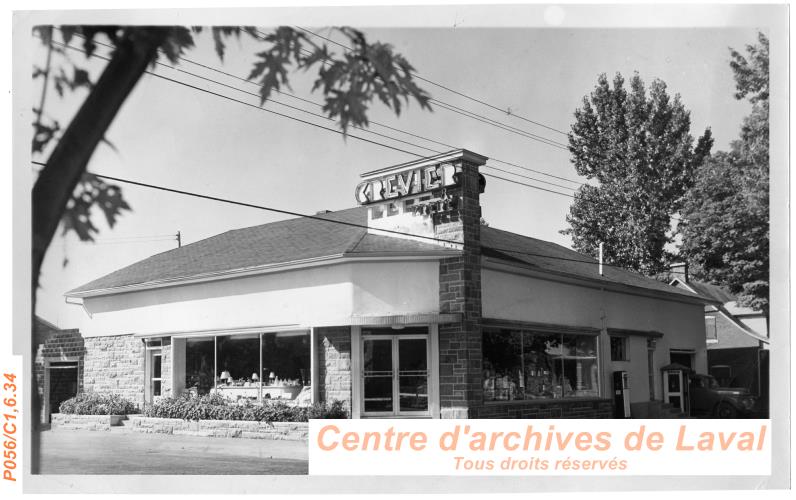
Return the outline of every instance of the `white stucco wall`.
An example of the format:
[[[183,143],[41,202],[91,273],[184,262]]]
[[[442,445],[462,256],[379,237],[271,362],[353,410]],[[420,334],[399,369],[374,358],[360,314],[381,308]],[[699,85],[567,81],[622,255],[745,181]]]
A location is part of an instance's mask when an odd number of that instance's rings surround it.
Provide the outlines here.
[[[695,371],[707,374],[707,366],[704,324],[704,305],[687,303],[609,291],[514,274],[485,268],[482,273],[483,318],[583,327],[620,329],[661,332],[664,336],[657,340],[654,358],[656,400],[662,397],[661,377],[659,368],[669,363],[669,353],[671,349],[694,350]],[[602,334],[600,344],[603,362],[610,362],[612,370],[604,370],[603,388],[610,387],[610,373],[613,369],[630,371],[631,380],[631,402],[649,401],[646,338],[632,337],[628,346],[630,362],[612,364],[610,360],[607,334]]]
[[[392,315],[439,312],[438,281],[438,261],[415,261],[395,262],[382,261],[347,263],[279,272],[255,276],[95,297],[83,299],[88,313],[79,328],[84,337],[133,333],[146,334],[283,325],[324,326],[350,324],[351,315]]]

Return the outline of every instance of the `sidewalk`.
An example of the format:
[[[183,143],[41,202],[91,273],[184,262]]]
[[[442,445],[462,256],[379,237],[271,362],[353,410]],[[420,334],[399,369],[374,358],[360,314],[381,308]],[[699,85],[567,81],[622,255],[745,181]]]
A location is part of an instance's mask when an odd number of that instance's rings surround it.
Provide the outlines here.
[[[41,474],[160,474],[164,475],[189,474],[195,475],[220,474],[241,475],[308,474],[308,450],[306,442],[205,437],[134,433],[122,428],[114,428],[110,432],[92,431],[46,430],[41,433]]]

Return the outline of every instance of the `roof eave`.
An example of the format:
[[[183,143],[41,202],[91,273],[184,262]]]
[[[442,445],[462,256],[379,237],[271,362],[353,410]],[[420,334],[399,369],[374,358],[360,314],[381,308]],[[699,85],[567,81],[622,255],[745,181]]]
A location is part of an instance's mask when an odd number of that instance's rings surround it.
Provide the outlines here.
[[[85,290],[73,289],[63,295],[68,298],[86,298],[148,290],[152,289],[239,278],[326,265],[330,265],[361,260],[377,260],[381,259],[398,260],[435,260],[454,255],[458,255],[460,251],[446,249],[437,251],[411,252],[350,252],[281,263],[275,263],[266,265],[185,276],[163,279],[112,287]]]
[[[705,297],[695,294],[693,297],[679,293],[642,287],[587,277],[580,275],[551,270],[528,264],[506,259],[500,259],[496,257],[488,257],[485,259],[499,265],[524,269],[528,271],[567,278],[579,282],[585,282],[594,287],[604,288],[642,296],[658,297],[662,296],[670,300],[697,304],[701,305],[710,304],[719,304]]]

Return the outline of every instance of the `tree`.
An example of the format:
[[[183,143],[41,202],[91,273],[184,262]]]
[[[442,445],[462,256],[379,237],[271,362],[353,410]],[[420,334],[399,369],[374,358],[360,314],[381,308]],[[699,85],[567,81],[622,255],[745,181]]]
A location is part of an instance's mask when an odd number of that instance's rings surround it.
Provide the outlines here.
[[[91,222],[92,209],[99,207],[112,227],[120,211],[129,209],[118,186],[108,184],[84,172],[88,161],[124,102],[143,73],[163,55],[173,64],[177,64],[181,56],[194,45],[193,36],[203,28],[168,27],[62,26],[59,30],[64,44],[68,45],[77,36],[86,54],[90,58],[97,46],[96,36],[104,35],[113,47],[111,58],[98,80],[91,82],[86,71],[75,66],[71,77],[63,69],[50,80],[60,94],[67,88],[90,87],[90,93],[62,135],[58,123],[44,124],[41,106],[35,111],[33,151],[40,154],[49,142],[57,138],[57,142],[33,188],[33,256],[32,277],[34,305],[40,270],[46,251],[61,220],[65,232],[75,231],[82,240],[92,240],[97,229]],[[389,45],[379,42],[369,43],[362,32],[346,27],[335,29],[349,39],[352,49],[341,55],[330,52],[325,44],[318,45],[302,32],[288,27],[281,27],[268,34],[261,34],[255,27],[216,27],[211,30],[218,56],[223,59],[226,50],[225,39],[231,36],[249,35],[265,46],[254,65],[248,78],[260,84],[261,103],[283,86],[289,87],[288,71],[318,69],[313,91],[319,89],[324,93],[324,111],[330,118],[337,119],[344,135],[350,126],[367,126],[369,108],[375,98],[398,114],[411,97],[423,108],[430,109],[428,94],[415,84],[410,63]],[[53,27],[41,27],[36,30],[43,43],[54,49]],[[48,66],[34,69],[34,78],[45,77],[45,89],[52,71]]]
[[[748,58],[732,49],[730,65],[735,75],[737,100],[748,98],[752,106],[751,114],[743,119],[739,139],[732,142],[729,152],[717,152],[696,174],[696,182],[685,198],[683,214],[686,221],[679,229],[682,236],[681,254],[687,259],[696,278],[727,287],[738,296],[739,305],[751,307],[768,315],[769,277],[769,78],[769,40],[760,32],[757,45],[746,46]]]
[[[624,79],[618,72],[611,87],[605,74],[600,75],[595,90],[583,99],[582,107],[575,111],[575,122],[569,135],[569,149],[572,161],[578,174],[596,182],[583,184],[577,191],[567,219],[570,227],[560,232],[572,236],[574,250],[595,256],[600,242],[604,243],[604,258],[607,262],[651,275],[661,272],[669,263],[671,256],[665,246],[673,241],[671,218],[681,208],[683,197],[692,183],[693,173],[709,154],[712,143],[710,129],[706,130],[695,145],[690,132],[690,114],[681,103],[679,94],[670,100],[664,81],[653,80],[648,97],[643,82],[637,73],[631,79],[629,91],[624,88]]]
[[[40,155],[51,141],[57,141],[32,189],[33,235],[32,277],[32,315],[36,310],[36,296],[42,262],[59,224],[63,222],[64,232],[75,231],[81,240],[92,240],[97,231],[91,220],[92,208],[100,208],[111,227],[122,210],[130,210],[119,188],[85,172],[86,166],[122,105],[144,72],[162,56],[175,65],[185,52],[194,46],[193,36],[203,28],[106,26],[60,26],[62,45],[54,43],[52,26],[36,27],[35,32],[49,49],[45,68],[34,68],[33,78],[44,78],[44,89],[39,107],[35,109],[33,152]],[[412,98],[424,109],[430,109],[428,94],[415,84],[410,63],[389,45],[379,42],[369,43],[362,32],[345,27],[335,29],[350,41],[352,49],[341,55],[330,52],[325,44],[318,45],[303,33],[288,27],[280,27],[265,35],[253,27],[213,27],[211,31],[218,56],[222,59],[226,51],[225,40],[232,36],[250,35],[264,45],[248,78],[260,84],[261,105],[275,91],[289,84],[288,71],[318,69],[313,91],[319,89],[324,93],[324,111],[330,118],[337,119],[344,134],[350,126],[367,126],[368,109],[375,97],[396,113]],[[62,69],[56,73],[51,66],[51,55],[55,52],[65,55],[63,47],[78,37],[88,58],[95,52],[100,34],[114,47],[110,59],[96,82],[90,81],[88,72],[66,59],[73,66],[71,75]],[[61,96],[66,89],[89,88],[89,94],[63,133],[58,121],[45,122],[43,115],[44,96],[50,83]],[[36,378],[32,376],[31,393],[33,422],[41,421]],[[39,436],[35,431],[31,437],[32,473],[38,473]],[[32,354],[35,359],[37,347],[32,341]]]

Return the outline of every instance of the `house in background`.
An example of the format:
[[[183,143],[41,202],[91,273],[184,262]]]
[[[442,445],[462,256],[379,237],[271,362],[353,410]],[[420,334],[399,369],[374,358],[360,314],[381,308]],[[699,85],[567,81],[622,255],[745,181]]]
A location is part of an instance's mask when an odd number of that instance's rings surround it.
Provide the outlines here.
[[[768,349],[769,343],[767,319],[762,312],[738,305],[736,297],[720,286],[689,279],[687,264],[677,264],[672,267],[671,285],[715,300],[721,304],[705,305],[705,322],[708,368],[708,373],[714,376],[721,386],[746,388],[753,394],[761,398],[763,408],[768,408]]]

